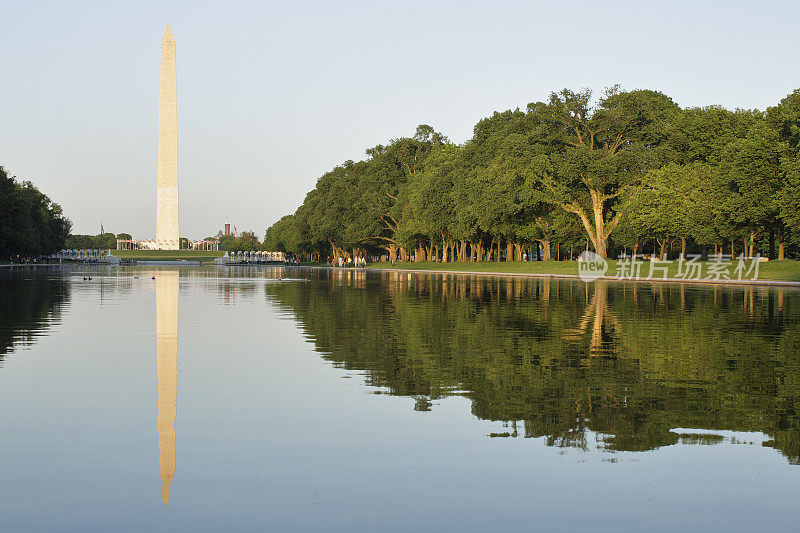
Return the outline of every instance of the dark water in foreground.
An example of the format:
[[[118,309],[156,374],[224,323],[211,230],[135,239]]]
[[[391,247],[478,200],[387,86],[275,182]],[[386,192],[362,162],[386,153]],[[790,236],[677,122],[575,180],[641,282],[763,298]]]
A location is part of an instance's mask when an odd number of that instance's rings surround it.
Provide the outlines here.
[[[602,283],[347,271],[342,272],[246,268],[95,269],[90,282],[83,269],[0,270],[0,530],[311,530],[452,531],[521,530],[558,531],[798,531],[800,508],[800,290]]]

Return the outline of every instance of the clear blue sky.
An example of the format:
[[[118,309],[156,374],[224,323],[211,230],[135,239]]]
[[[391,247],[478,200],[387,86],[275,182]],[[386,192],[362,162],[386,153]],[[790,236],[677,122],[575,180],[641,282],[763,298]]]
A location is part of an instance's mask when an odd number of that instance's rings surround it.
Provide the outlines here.
[[[765,109],[800,85],[796,38],[800,11],[798,2],[533,2],[345,2],[45,2],[4,0],[0,8],[0,162],[9,172],[31,181],[63,206],[77,233],[98,233],[101,219],[109,232],[129,231],[140,239],[154,236],[158,87],[160,40],[166,22],[172,27],[177,45],[181,235],[197,239],[217,232],[227,214],[240,230],[251,229],[262,237],[265,228],[286,213],[293,212],[321,174],[345,160],[362,158],[367,147],[413,133],[416,124],[428,123],[458,143],[470,138],[474,122],[494,111],[525,106],[562,87],[602,89],[610,85],[663,90],[683,107],[713,105]]]

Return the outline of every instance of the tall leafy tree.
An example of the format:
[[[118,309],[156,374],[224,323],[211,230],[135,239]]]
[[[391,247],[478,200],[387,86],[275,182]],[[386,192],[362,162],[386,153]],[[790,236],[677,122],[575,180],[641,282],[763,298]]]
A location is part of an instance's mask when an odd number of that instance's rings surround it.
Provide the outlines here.
[[[752,255],[752,248],[756,239],[765,231],[774,231],[780,225],[778,195],[783,185],[780,164],[785,149],[776,132],[761,121],[752,126],[745,137],[731,142],[724,148],[720,167],[724,184],[727,188],[725,201],[732,221],[740,231],[742,236],[746,255]]]
[[[778,232],[779,244],[778,257],[783,259],[785,252],[785,240],[788,233],[800,242],[800,189],[800,88],[782,99],[778,105],[768,109],[766,115],[767,121],[776,131],[786,149],[781,161],[781,167],[780,171],[783,178],[783,182],[776,199],[779,214],[782,225]]]
[[[618,224],[624,211],[612,209],[612,203],[630,188],[638,184],[647,170],[658,166],[667,156],[666,140],[669,134],[671,124],[679,109],[671,99],[659,92],[644,90],[624,92],[615,87],[607,91],[597,107],[590,107],[591,94],[589,90],[574,92],[567,89],[552,94],[546,108],[552,127],[551,139],[554,149],[550,156],[540,156],[538,167],[544,182],[551,192],[554,202],[579,218],[597,253],[607,257],[608,239]]]

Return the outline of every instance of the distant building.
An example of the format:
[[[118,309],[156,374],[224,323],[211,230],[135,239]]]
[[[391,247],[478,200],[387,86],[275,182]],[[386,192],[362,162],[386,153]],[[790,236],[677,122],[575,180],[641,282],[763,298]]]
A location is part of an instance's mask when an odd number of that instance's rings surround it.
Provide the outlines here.
[[[236,226],[231,224],[228,219],[228,217],[226,217],[223,229],[219,230],[215,238],[220,240],[222,237],[229,236],[236,238],[239,236]]]

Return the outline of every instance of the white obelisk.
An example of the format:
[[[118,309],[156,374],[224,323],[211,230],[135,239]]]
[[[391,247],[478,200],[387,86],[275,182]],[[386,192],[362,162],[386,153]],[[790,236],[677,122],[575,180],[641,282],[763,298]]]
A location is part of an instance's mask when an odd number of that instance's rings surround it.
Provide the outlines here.
[[[170,27],[167,25],[161,44],[161,57],[159,109],[158,161],[157,178],[157,202],[156,245],[158,249],[179,250],[179,217],[177,155],[177,107],[176,84],[176,57],[175,44]]]

